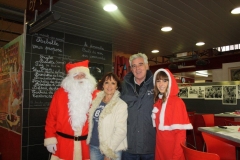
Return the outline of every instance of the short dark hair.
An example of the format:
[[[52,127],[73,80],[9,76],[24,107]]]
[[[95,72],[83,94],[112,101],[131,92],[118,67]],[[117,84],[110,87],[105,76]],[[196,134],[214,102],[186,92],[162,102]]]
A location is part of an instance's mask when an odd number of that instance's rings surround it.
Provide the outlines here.
[[[121,93],[121,82],[117,75],[112,72],[109,72],[105,74],[98,83],[97,85],[97,89],[100,90],[104,89],[103,88],[103,85],[106,80],[109,79],[113,78],[117,83],[117,91],[118,89]]]

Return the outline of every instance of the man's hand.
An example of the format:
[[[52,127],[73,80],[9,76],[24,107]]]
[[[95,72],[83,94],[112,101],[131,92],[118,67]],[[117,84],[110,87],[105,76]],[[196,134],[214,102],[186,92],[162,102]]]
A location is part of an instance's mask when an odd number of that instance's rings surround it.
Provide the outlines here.
[[[57,151],[57,147],[56,144],[50,144],[52,145],[47,145],[46,147],[49,152],[55,154],[55,151]]]

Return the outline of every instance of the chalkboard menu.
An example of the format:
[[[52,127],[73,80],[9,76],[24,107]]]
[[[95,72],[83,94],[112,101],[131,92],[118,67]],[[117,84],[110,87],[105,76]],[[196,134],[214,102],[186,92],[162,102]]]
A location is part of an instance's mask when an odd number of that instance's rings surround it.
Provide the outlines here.
[[[26,77],[29,84],[24,87],[29,90],[29,103],[30,107],[48,107],[54,93],[59,87],[63,79],[66,75],[65,68],[66,63],[71,62],[75,62],[84,60],[88,59],[90,62],[89,66],[91,74],[98,80],[102,77],[104,73],[111,71],[112,65],[112,45],[109,43],[102,42],[85,38],[49,30],[41,30],[41,32],[35,33],[31,35],[27,35],[26,42],[25,75],[30,77]]]

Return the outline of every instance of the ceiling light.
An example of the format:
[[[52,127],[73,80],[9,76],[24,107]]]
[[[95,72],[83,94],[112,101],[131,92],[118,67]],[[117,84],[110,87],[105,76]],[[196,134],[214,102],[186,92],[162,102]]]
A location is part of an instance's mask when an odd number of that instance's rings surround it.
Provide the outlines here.
[[[234,9],[230,12],[233,14],[240,14],[240,7],[238,7]]]
[[[160,51],[158,50],[153,50],[150,52],[154,53],[158,53]]]
[[[111,12],[117,10],[118,8],[116,5],[112,4],[108,4],[106,5],[105,5],[103,9],[108,12]]]
[[[203,42],[199,42],[195,44],[198,46],[201,46],[206,44]]]
[[[168,26],[166,27],[162,27],[161,30],[165,32],[171,31],[172,29],[173,28]]]

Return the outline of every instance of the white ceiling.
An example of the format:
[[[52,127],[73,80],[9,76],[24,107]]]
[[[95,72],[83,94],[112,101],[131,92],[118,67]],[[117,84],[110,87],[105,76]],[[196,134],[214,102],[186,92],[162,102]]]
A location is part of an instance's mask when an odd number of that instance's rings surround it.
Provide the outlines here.
[[[141,52],[148,54],[150,58],[156,56],[168,56],[177,53],[193,51],[228,45],[240,43],[240,15],[233,15],[229,12],[235,7],[240,6],[240,0],[163,0],[117,0],[113,1],[118,7],[118,11],[109,13],[103,10],[103,6],[106,1],[102,0],[85,0],[77,1],[61,0],[54,5],[52,10],[62,15],[60,21],[47,28],[95,39],[112,43],[114,52],[115,51],[132,54],[134,53]],[[167,25],[172,26],[173,30],[168,33],[164,33],[160,30],[162,26],[166,26]],[[195,43],[203,40],[206,44],[201,47],[196,47]],[[159,54],[152,54],[150,50],[156,49],[160,50]]]
[[[57,22],[46,28],[67,33],[111,43],[113,44],[113,52],[131,54],[142,52],[147,54],[150,59],[156,57],[174,57],[176,53],[189,52],[209,49],[215,47],[236,44],[240,43],[240,15],[233,15],[229,12],[236,7],[240,7],[240,0],[116,0],[112,1],[118,6],[118,11],[109,13],[103,10],[103,6],[106,2],[106,0],[60,0],[52,6],[52,11],[61,15],[61,19]],[[19,35],[19,23],[23,24],[24,9],[27,9],[27,0],[19,1],[9,0],[0,2],[0,47],[15,37]],[[172,26],[173,30],[167,33],[160,31],[161,27],[167,25]],[[195,43],[203,40],[206,44],[201,47],[197,47]],[[158,54],[152,54],[150,50],[155,49],[161,50]],[[180,73],[190,77],[193,76],[194,72],[189,73]],[[43,4],[48,5],[49,0],[42,0]],[[7,5],[8,13],[3,12]]]
[[[118,6],[118,11],[109,13],[103,10],[103,6],[108,0],[52,0],[57,1],[52,7],[52,11],[61,15],[60,21],[49,26],[46,28],[80,36],[108,42],[113,44],[113,52],[119,52],[129,54],[140,52],[146,53],[150,58],[154,57],[165,56],[169,57],[178,53],[203,50],[226,45],[230,45],[240,43],[240,15],[233,15],[229,12],[236,7],[240,7],[240,0],[116,0],[112,1]],[[0,2],[0,14],[1,22],[7,19],[23,24],[24,9],[27,9],[27,0],[19,1],[9,0]],[[9,27],[9,25],[1,25],[0,29],[0,41],[6,42],[10,39],[3,39],[6,34],[15,33],[19,33],[19,31],[15,31],[15,27]],[[167,25],[172,26],[173,30],[167,33],[160,31],[161,27]],[[48,10],[50,0],[41,0],[44,10]],[[195,45],[195,43],[203,40],[206,44],[200,48]],[[158,49],[160,51],[157,55],[150,52],[154,49]],[[6,7],[8,7],[8,12],[5,14]],[[36,1],[36,5],[41,3]],[[44,12],[39,10],[39,13]]]

